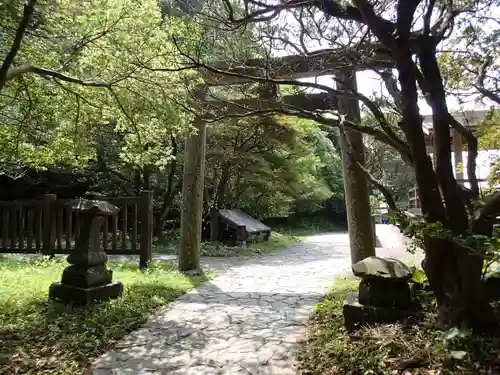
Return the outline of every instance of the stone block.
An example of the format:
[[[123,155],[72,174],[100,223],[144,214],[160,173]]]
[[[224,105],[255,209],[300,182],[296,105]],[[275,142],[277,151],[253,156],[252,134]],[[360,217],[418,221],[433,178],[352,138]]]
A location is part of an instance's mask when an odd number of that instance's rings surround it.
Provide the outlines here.
[[[111,299],[115,299],[121,296],[123,292],[123,286],[121,282],[113,282],[108,284],[99,286],[85,288],[59,283],[53,283],[49,289],[49,298],[55,300],[76,305],[86,305],[95,302],[100,302],[107,301]]]
[[[485,278],[485,291],[488,298],[492,301],[499,301],[500,299],[500,275],[490,275]]]
[[[378,307],[396,308],[409,309],[413,308],[412,294],[408,283],[400,282],[392,282],[388,280],[365,279],[360,282],[359,289],[359,303],[363,305],[370,305]]]
[[[348,330],[352,330],[360,325],[376,323],[389,323],[398,321],[407,318],[415,316],[417,312],[410,310],[406,310],[394,308],[374,307],[376,306],[364,305],[360,304],[358,298],[358,293],[352,292],[347,295],[343,305],[343,312],[345,325]]]
[[[101,285],[106,285],[112,283],[112,271],[107,269],[105,265],[100,265],[89,267],[76,265],[72,265],[65,268],[63,272],[61,284],[84,288],[95,287]]]
[[[373,257],[368,257],[352,265],[352,270],[354,275],[363,279],[384,279],[403,282],[408,282],[412,276],[412,272],[404,263],[397,259],[389,258],[383,258],[372,256]]]

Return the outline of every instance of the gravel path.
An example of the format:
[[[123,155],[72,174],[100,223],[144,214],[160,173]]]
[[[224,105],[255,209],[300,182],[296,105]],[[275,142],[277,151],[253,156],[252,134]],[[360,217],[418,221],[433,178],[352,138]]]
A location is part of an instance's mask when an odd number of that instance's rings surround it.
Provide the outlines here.
[[[322,299],[329,289],[335,277],[346,274],[350,267],[349,247],[347,234],[337,233],[309,237],[306,242],[279,252],[236,262],[221,275],[186,294],[153,315],[143,328],[132,333],[119,342],[114,349],[103,355],[94,362],[92,369],[94,375],[213,375],[218,374],[289,375],[296,374],[295,359],[298,341],[303,337],[306,325],[316,302]],[[379,256],[396,256],[404,260],[409,260],[404,251],[404,239],[396,228],[387,225],[376,227],[381,249],[376,250]]]

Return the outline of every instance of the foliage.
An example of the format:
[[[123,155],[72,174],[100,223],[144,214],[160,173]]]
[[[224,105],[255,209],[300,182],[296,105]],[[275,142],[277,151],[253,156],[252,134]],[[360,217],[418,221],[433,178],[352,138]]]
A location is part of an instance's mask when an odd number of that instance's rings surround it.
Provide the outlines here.
[[[445,81],[448,87],[461,101],[466,102],[472,98],[479,102],[500,104],[500,83],[499,66],[500,39],[499,20],[497,16],[499,1],[493,0],[492,1],[478,2],[476,8],[470,5],[473,11],[457,17],[455,29],[447,43],[447,49],[439,56]]]
[[[183,138],[192,131],[193,105],[189,91],[199,80],[192,70],[173,71],[185,60],[178,49],[215,60],[258,57],[265,56],[261,42],[256,39],[251,28],[241,31],[238,39],[216,29],[215,17],[202,23],[196,11],[203,3],[167,1],[124,1],[93,0],[82,4],[70,2],[44,3],[39,6],[11,70],[30,65],[49,70],[49,74],[27,73],[7,82],[0,93],[0,170],[16,177],[26,167],[80,173],[89,183],[90,189],[110,195],[133,195],[143,189],[154,190],[156,216],[161,218],[179,207],[183,159]],[[328,139],[319,127],[279,118],[263,120],[253,119],[223,120],[209,127],[209,135],[205,205],[207,209],[214,205],[221,180],[221,171],[227,168],[230,175],[224,198],[228,205],[238,205],[259,217],[317,210],[331,196],[341,196],[343,190],[339,160]],[[2,35],[0,50],[4,56],[12,44],[15,29],[21,19],[22,3],[15,6],[9,2],[9,12],[2,13]],[[259,94],[260,87],[255,83],[239,88],[224,88],[217,90],[217,95],[231,98]],[[203,15],[213,14],[221,5],[203,7]],[[251,139],[246,146],[238,145],[238,140]]]
[[[259,255],[276,251],[283,250],[289,247],[302,242],[302,238],[298,235],[293,235],[289,233],[284,233],[280,231],[273,231],[269,240],[265,241],[259,238],[249,242],[245,248],[231,246],[220,243],[203,242],[201,248],[201,256],[216,257],[229,257],[240,256]],[[178,254],[180,233],[179,231],[171,231],[163,244],[156,245],[153,250],[156,252],[164,254]]]
[[[179,273],[170,263],[156,261],[152,263],[146,274],[139,270],[137,264],[110,262],[110,267],[114,273],[114,278],[123,282],[125,289],[123,297],[117,300],[96,305],[86,308],[69,307],[58,303],[47,302],[48,289],[51,282],[58,281],[67,262],[61,260],[0,258],[0,374],[45,374],[56,375],[81,373],[93,359],[101,354],[130,331],[138,329],[155,309],[171,301],[204,280],[203,277],[187,277]]]
[[[327,374],[332,375],[390,375],[395,374],[432,375],[491,374],[500,371],[500,365],[496,348],[500,344],[498,338],[472,335],[468,329],[452,328],[444,331],[435,325],[436,312],[434,304],[423,293],[420,297],[424,305],[424,312],[422,320],[415,322],[406,322],[391,324],[365,326],[350,334],[345,330],[342,313],[342,303],[347,293],[356,290],[357,280],[349,279],[336,281],[330,293],[325,300],[315,305],[315,312],[305,341],[299,353],[299,370],[301,375]]]
[[[395,153],[393,149],[387,147],[387,145],[371,137],[366,136],[364,140],[365,142],[365,154],[366,166],[370,173],[392,192],[397,203],[401,203],[406,202],[409,190],[416,185],[415,174],[413,168],[404,161],[399,153]],[[362,120],[363,124],[376,128],[378,127],[377,121],[372,115],[366,113]],[[386,116],[397,133],[397,127],[396,123],[399,117],[389,112]]]
[[[306,236],[342,230],[329,220],[323,217],[319,216],[308,215],[303,217],[299,216],[298,217],[294,216],[288,217],[286,221],[280,224],[272,225],[273,230],[280,233],[292,236]]]
[[[340,160],[331,143],[317,125],[309,121],[279,118],[247,118],[220,123],[210,129],[208,141],[206,180],[206,188],[210,206],[215,205],[241,208],[256,217],[285,216],[293,212],[313,212],[320,208],[327,199],[335,195],[343,195]]]
[[[140,168],[149,165],[159,168],[164,167],[172,156],[166,141],[171,134],[186,134],[192,115],[182,107],[187,101],[186,80],[192,76],[189,72],[174,72],[152,71],[148,67],[174,68],[179,61],[179,56],[170,40],[172,34],[194,33],[191,27],[174,18],[162,18],[156,1],[124,1],[93,0],[84,4],[67,1],[39,5],[40,23],[34,24],[24,39],[14,67],[35,66],[51,72],[46,74],[25,74],[8,82],[0,94],[0,126],[3,168],[18,168],[25,165],[40,168],[58,163],[72,166],[83,167],[96,158],[96,147],[115,147],[116,161],[122,166]],[[11,44],[13,35],[6,27],[0,43],[0,50],[6,51]],[[16,29],[11,17],[2,19]]]

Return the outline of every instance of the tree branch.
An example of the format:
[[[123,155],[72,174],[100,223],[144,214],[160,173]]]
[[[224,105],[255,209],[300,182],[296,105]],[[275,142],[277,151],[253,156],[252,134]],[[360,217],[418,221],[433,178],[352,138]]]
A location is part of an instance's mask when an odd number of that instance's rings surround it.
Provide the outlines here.
[[[480,67],[478,76],[476,82],[474,86],[482,95],[500,105],[500,95],[496,94],[490,90],[486,89],[484,85],[484,81],[486,77],[486,72],[489,67],[493,62],[493,58],[489,55],[484,58],[484,60]]]
[[[448,123],[452,128],[456,129],[458,133],[466,139],[468,148],[467,163],[467,172],[471,186],[471,191],[474,197],[478,197],[479,193],[479,187],[476,172],[476,160],[478,153],[478,143],[477,139],[471,131],[458,122],[448,111],[447,116]],[[429,88],[425,78],[417,67],[415,65],[415,70],[418,83],[428,105],[432,107]]]
[[[22,18],[19,24],[15,34],[14,40],[9,51],[6,56],[0,68],[0,91],[4,87],[8,79],[7,80],[9,70],[19,50],[27,28],[34,12],[35,7],[37,0],[28,0],[24,7],[23,14]]]
[[[396,212],[398,209],[390,189],[386,186],[379,180],[373,176],[367,168],[361,163],[359,161],[353,151],[352,146],[348,138],[342,130],[340,135],[343,137],[348,149],[346,150],[349,157],[353,160],[357,167],[364,173],[367,178],[373,185],[377,187],[384,196],[388,205],[392,211]]]
[[[431,19],[436,0],[429,0],[429,2],[427,10],[424,16],[424,19],[423,24],[424,22],[423,31],[423,35],[429,35],[430,33],[431,23]]]
[[[338,119],[327,118],[320,113],[303,109],[295,106],[288,105],[284,105],[270,109],[259,109],[255,110],[241,105],[235,102],[230,103],[236,106],[247,112],[229,114],[225,113],[221,116],[217,117],[205,118],[204,121],[211,122],[219,121],[225,118],[241,118],[253,116],[264,116],[279,113],[291,116],[295,116],[313,120],[321,124],[331,128],[335,128],[339,127],[339,123]],[[411,152],[405,147],[403,147],[384,132],[378,129],[368,126],[359,125],[349,121],[345,121],[344,126],[351,129],[373,137],[379,141],[391,147],[398,152],[399,152],[404,160],[411,164]]]
[[[6,82],[10,81],[23,75],[29,73],[45,77],[50,77],[58,79],[65,82],[74,83],[82,86],[91,87],[100,87],[109,88],[112,84],[104,82],[89,81],[80,79],[70,76],[64,74],[53,70],[42,68],[36,66],[30,65],[24,65],[17,68],[13,68],[8,71],[6,78]]]
[[[364,0],[353,0],[354,5],[359,9],[364,19],[366,24],[385,46],[391,50],[397,50],[397,45],[396,40],[393,34],[394,30],[388,29],[386,20],[381,17],[376,15],[373,7],[368,1]]]
[[[414,17],[415,10],[420,2],[420,0],[399,0],[397,3],[397,28],[398,36],[403,42],[409,41],[411,34],[411,28]]]

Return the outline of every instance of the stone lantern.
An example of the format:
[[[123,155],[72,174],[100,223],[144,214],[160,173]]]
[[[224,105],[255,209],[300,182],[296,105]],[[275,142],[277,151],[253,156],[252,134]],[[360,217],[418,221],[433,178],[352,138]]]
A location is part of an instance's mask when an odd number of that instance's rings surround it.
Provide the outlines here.
[[[417,316],[419,307],[408,282],[412,277],[412,272],[404,263],[397,259],[373,257],[368,257],[351,266],[354,275],[361,278],[358,293],[349,293],[344,301],[343,312],[346,328],[351,331],[358,325],[374,323],[387,323]]]
[[[82,199],[77,199],[69,202],[73,212],[79,213],[80,230],[75,242],[75,247],[67,258],[69,265],[63,272],[61,282],[52,284],[49,289],[49,298],[78,305],[86,305],[93,302],[98,302],[116,298],[123,294],[123,283],[112,281],[112,271],[106,268],[107,256],[101,246],[101,228],[108,216],[118,214],[119,208],[105,201]]]

